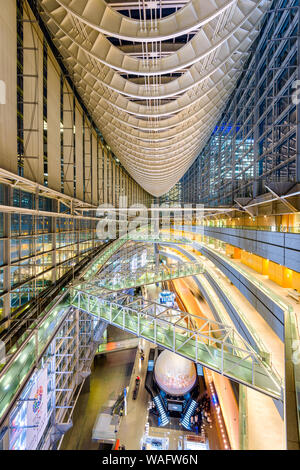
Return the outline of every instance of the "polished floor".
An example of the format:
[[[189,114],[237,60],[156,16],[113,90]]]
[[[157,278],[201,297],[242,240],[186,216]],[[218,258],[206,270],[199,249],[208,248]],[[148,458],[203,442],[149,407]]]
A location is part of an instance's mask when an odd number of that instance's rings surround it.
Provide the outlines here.
[[[136,354],[136,349],[112,353],[104,357],[98,357],[95,361],[95,367],[90,379],[90,391],[84,389],[79,398],[74,411],[73,420],[73,426],[69,432],[64,437],[61,448],[63,450],[96,450],[100,447],[98,443],[92,441],[92,433],[95,422],[99,413],[103,407],[105,407],[109,400],[117,398],[119,394],[129,383]]]
[[[129,385],[127,405],[127,415],[122,417],[120,424],[119,431],[116,438],[119,439],[120,445],[125,446],[126,450],[137,450],[141,449],[142,443],[142,438],[145,432],[148,412],[147,409],[147,405],[151,398],[145,387],[145,381],[147,370],[148,359],[150,348],[150,343],[142,339],[139,346],[143,349],[145,357],[144,361],[141,361],[139,352],[136,356],[131,379]],[[140,376],[140,385],[138,394],[136,400],[133,400],[133,390],[136,376]]]

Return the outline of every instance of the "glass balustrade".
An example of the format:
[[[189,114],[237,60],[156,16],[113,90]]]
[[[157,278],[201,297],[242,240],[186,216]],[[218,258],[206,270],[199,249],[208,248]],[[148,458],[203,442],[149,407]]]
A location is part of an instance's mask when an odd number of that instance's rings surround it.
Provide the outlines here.
[[[94,276],[107,261],[109,258],[125,244],[127,240],[127,238],[119,238],[113,242],[106,248],[104,250],[101,254],[87,271],[83,277],[85,278],[83,279],[89,279]]]
[[[279,306],[284,310],[287,310],[289,307],[287,303],[271,289],[267,287],[264,283],[260,281],[249,272],[242,268],[238,264],[233,262],[226,256],[222,254],[219,250],[213,249],[206,243],[194,243],[194,246],[199,248],[203,245],[205,248],[214,253],[235,269],[235,270],[239,272],[245,277],[251,281],[251,283],[255,285],[263,292],[269,297]]]
[[[160,243],[167,243],[190,244],[191,240],[183,235],[173,234],[172,232],[170,233],[164,233],[160,232],[157,236],[157,234],[153,234],[150,232],[145,232],[142,232],[141,233],[137,232],[133,234],[128,234],[128,240],[135,240],[133,241]]]
[[[221,338],[217,338],[213,335],[194,330],[151,314],[118,304],[105,299],[74,290],[71,300],[72,305],[98,316],[102,319],[120,328],[125,329],[132,333],[173,351],[242,383],[249,385],[275,398],[281,398],[281,385],[278,381],[277,377],[273,375],[271,369],[250,349],[243,349]],[[210,332],[214,330],[217,324],[220,333],[222,324],[205,320],[209,323],[212,323]],[[225,328],[227,337],[229,332]]]
[[[49,342],[53,337],[55,331],[59,326],[70,307],[70,303],[67,296],[58,304],[54,307],[46,317],[44,321],[40,321],[40,324],[31,329],[31,337],[23,348],[14,356],[12,361],[3,369],[0,379],[0,418],[1,418],[12,400],[23,384],[26,377],[30,372],[43,351]]]
[[[140,268],[133,272],[129,269],[125,270],[128,272],[119,272],[106,272],[94,279],[94,283],[99,286],[112,290],[120,290],[133,287],[160,282],[177,278],[200,274],[204,272],[203,263],[191,262],[193,263],[178,263],[178,265],[165,266],[161,264],[158,269],[155,264],[148,264],[144,267]]]
[[[291,337],[291,348],[293,352],[291,353],[292,357],[292,361],[294,370],[294,380],[297,412],[297,422],[300,436],[300,338],[297,320],[295,313],[290,308],[287,314],[287,319],[285,320],[288,324],[287,327],[289,328]]]
[[[116,294],[112,293],[110,298],[106,299],[103,293],[103,286],[95,284],[94,279],[92,283],[83,283],[72,290],[71,299],[67,292],[58,304],[54,306],[54,301],[46,308],[42,318],[32,322],[31,326],[7,354],[6,364],[2,365],[0,380],[0,418],[4,414],[14,397],[18,392],[32,369],[67,313],[70,305],[74,305],[119,327],[178,353],[244,384],[249,385],[275,398],[281,398],[281,384],[268,366],[251,350],[240,348],[234,343],[222,341],[222,335],[208,336],[207,332],[199,333],[192,325],[197,324],[189,314],[189,329],[185,320],[178,320],[178,310],[172,313],[175,323],[170,320],[157,316],[155,308],[148,306],[145,312],[141,311],[143,306],[137,301],[134,308],[127,307],[125,300],[122,306],[122,300],[117,302],[113,301]],[[165,269],[141,272],[123,276],[120,288],[127,288],[135,285],[159,282],[177,277],[199,274],[203,273],[203,265],[199,263],[182,263],[166,271]],[[93,277],[114,253],[127,242],[127,238],[123,237],[110,244],[91,266],[84,276],[84,281]],[[90,295],[78,292],[82,287],[97,295]],[[273,299],[268,289],[262,286]],[[253,278],[257,285],[258,281]]]
[[[203,233],[205,229],[209,230],[210,229],[220,229],[220,230],[229,228],[230,229],[250,230],[255,231],[264,231],[285,233],[289,233],[300,234],[300,226],[290,226],[288,227],[284,225],[270,225],[272,226],[264,225],[257,225],[253,226],[241,225],[230,225],[226,225],[214,226],[215,225],[210,226],[204,225],[206,226],[200,225],[202,226],[196,225],[186,225],[182,226],[180,225],[172,227],[176,230],[181,230],[189,232]]]
[[[56,330],[62,322],[70,307],[69,294],[67,292],[61,296],[61,300],[57,304],[57,299],[53,300],[45,309],[42,315],[36,320],[32,322],[30,326],[14,345],[6,354],[6,364],[1,364],[0,389],[0,419],[5,412],[10,403],[23,384],[25,379],[32,369],[43,351],[55,333]],[[127,241],[120,238],[104,250],[104,251],[96,260],[86,274],[88,277],[96,273],[107,259]]]

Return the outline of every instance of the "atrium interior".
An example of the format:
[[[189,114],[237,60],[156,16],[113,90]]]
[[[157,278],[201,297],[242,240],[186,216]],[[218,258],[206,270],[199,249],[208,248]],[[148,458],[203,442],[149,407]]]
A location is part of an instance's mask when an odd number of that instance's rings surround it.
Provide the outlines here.
[[[0,450],[111,451],[159,451],[300,450],[300,9],[299,0],[0,0]]]

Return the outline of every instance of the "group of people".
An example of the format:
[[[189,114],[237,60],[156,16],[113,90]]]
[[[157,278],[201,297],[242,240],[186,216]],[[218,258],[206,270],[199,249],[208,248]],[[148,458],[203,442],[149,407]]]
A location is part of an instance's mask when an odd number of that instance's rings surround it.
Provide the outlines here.
[[[205,425],[207,425],[211,426],[212,420],[210,414],[210,398],[207,392],[206,392],[202,398],[200,400],[194,416],[191,417],[191,426],[193,430],[196,434],[203,434]]]

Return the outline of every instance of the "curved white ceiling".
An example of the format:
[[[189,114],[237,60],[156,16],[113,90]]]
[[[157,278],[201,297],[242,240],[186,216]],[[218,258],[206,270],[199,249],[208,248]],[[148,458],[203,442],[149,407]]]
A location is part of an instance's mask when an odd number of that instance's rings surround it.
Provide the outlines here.
[[[249,51],[249,47],[257,34],[259,22],[269,4],[267,0],[192,0],[169,16],[161,15],[161,2],[154,0],[149,3],[136,0],[136,10],[139,20],[122,15],[103,0],[40,0],[43,19],[67,67],[82,98],[110,147],[124,166],[139,184],[154,196],[160,196],[172,188],[188,169],[203,147],[213,129],[228,98],[233,90]],[[123,11],[126,7],[126,0],[121,0],[118,4],[123,4]]]

